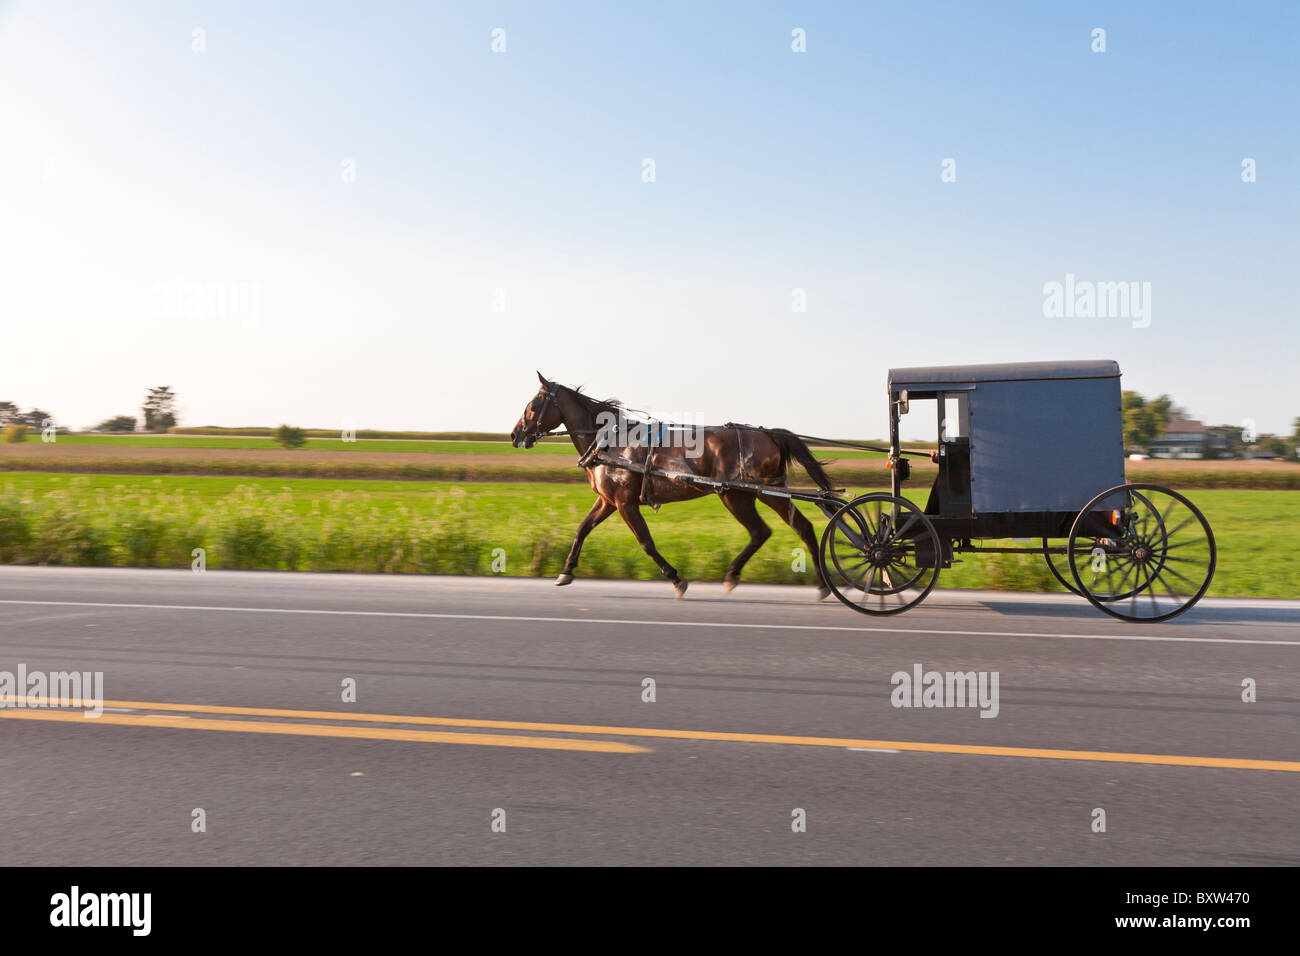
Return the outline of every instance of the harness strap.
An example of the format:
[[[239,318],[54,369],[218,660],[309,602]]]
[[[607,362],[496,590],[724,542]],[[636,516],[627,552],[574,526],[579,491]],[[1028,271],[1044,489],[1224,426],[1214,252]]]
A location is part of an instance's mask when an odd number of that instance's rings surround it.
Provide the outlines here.
[[[643,472],[640,503],[652,507],[656,512],[659,506],[653,499],[653,478],[655,453],[662,436],[655,427],[656,423],[652,422],[647,430],[647,442],[648,446],[644,474]]]

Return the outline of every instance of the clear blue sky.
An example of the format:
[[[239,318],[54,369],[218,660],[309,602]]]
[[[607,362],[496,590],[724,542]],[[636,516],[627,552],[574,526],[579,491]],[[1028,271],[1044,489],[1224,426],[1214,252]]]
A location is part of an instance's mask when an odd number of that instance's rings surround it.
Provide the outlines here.
[[[659,411],[847,436],[882,435],[884,377],[889,366],[1067,358],[1117,358],[1129,389],[1167,394],[1211,423],[1255,419],[1261,431],[1287,431],[1300,410],[1296,284],[1300,254],[1300,4],[1126,4],[588,3],[16,3],[0,4],[0,314],[6,343],[21,339],[32,360],[5,360],[0,398],[45,408],[74,428],[137,409],[147,385],[172,384],[186,423],[508,429],[535,388],[533,370]],[[1042,288],[1072,273],[1082,280],[1151,282],[1150,327],[1121,318],[1044,318]],[[1241,182],[1242,158],[1257,160],[1257,183]],[[791,30],[806,30],[807,53],[791,52]],[[956,160],[957,182],[940,182],[943,159]],[[792,289],[806,290],[807,312],[792,312]],[[1106,53],[1091,52],[1095,27],[1106,29]],[[505,29],[506,52],[493,54],[491,30]],[[656,182],[641,182],[645,157],[656,161]],[[194,29],[205,30],[206,53],[192,51]],[[355,161],[355,183],[340,176],[344,160]]]

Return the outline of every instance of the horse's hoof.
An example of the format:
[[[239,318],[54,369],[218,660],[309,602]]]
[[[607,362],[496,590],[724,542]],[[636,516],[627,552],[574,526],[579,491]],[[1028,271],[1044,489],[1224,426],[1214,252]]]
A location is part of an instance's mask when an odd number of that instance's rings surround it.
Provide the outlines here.
[[[823,601],[831,595],[830,587],[820,586],[817,591],[818,597],[817,596],[818,601]]]
[[[738,579],[727,577],[724,580],[724,593],[729,593],[734,590],[738,583]]]
[[[555,582],[556,586],[564,586],[570,584],[574,579],[573,573],[563,572],[557,578]]]
[[[672,583],[676,594],[676,599],[681,599],[685,594],[689,583],[684,580],[680,580]]]

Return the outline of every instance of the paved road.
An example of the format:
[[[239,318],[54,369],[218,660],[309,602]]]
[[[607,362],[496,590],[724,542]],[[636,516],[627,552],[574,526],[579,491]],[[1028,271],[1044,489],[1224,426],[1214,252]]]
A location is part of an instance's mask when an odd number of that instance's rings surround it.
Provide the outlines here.
[[[750,864],[1300,864],[1300,602],[1211,601],[1172,623],[1145,627],[1111,621],[1078,599],[937,591],[921,609],[879,623],[797,588],[743,586],[731,595],[699,583],[678,603],[665,583],[579,581],[564,590],[533,580],[0,567],[0,672],[103,671],[107,708],[98,720],[67,709],[0,709],[0,858],[9,864]],[[891,675],[922,670],[998,673],[997,716],[981,717],[981,707],[893,707]],[[1245,679],[1257,682],[1257,702],[1240,700]],[[1091,832],[1095,808],[1105,809],[1106,833]],[[194,809],[205,811],[206,833],[191,832]],[[356,703],[342,701],[343,682],[356,681]],[[804,811],[806,832],[792,831],[795,809]],[[495,810],[504,811],[505,833],[491,830]]]

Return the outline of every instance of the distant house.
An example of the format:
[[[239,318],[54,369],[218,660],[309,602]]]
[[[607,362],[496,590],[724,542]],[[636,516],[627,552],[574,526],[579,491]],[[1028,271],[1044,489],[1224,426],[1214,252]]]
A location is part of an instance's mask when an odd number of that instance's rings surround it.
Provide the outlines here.
[[[1225,437],[1208,431],[1201,421],[1187,419],[1171,419],[1162,434],[1151,442],[1148,450],[1152,457],[1171,459],[1199,459],[1207,457],[1217,457],[1230,453],[1230,447]]]
[[[1281,457],[1274,452],[1266,449],[1248,449],[1243,454],[1243,458],[1250,460],[1276,460]]]

